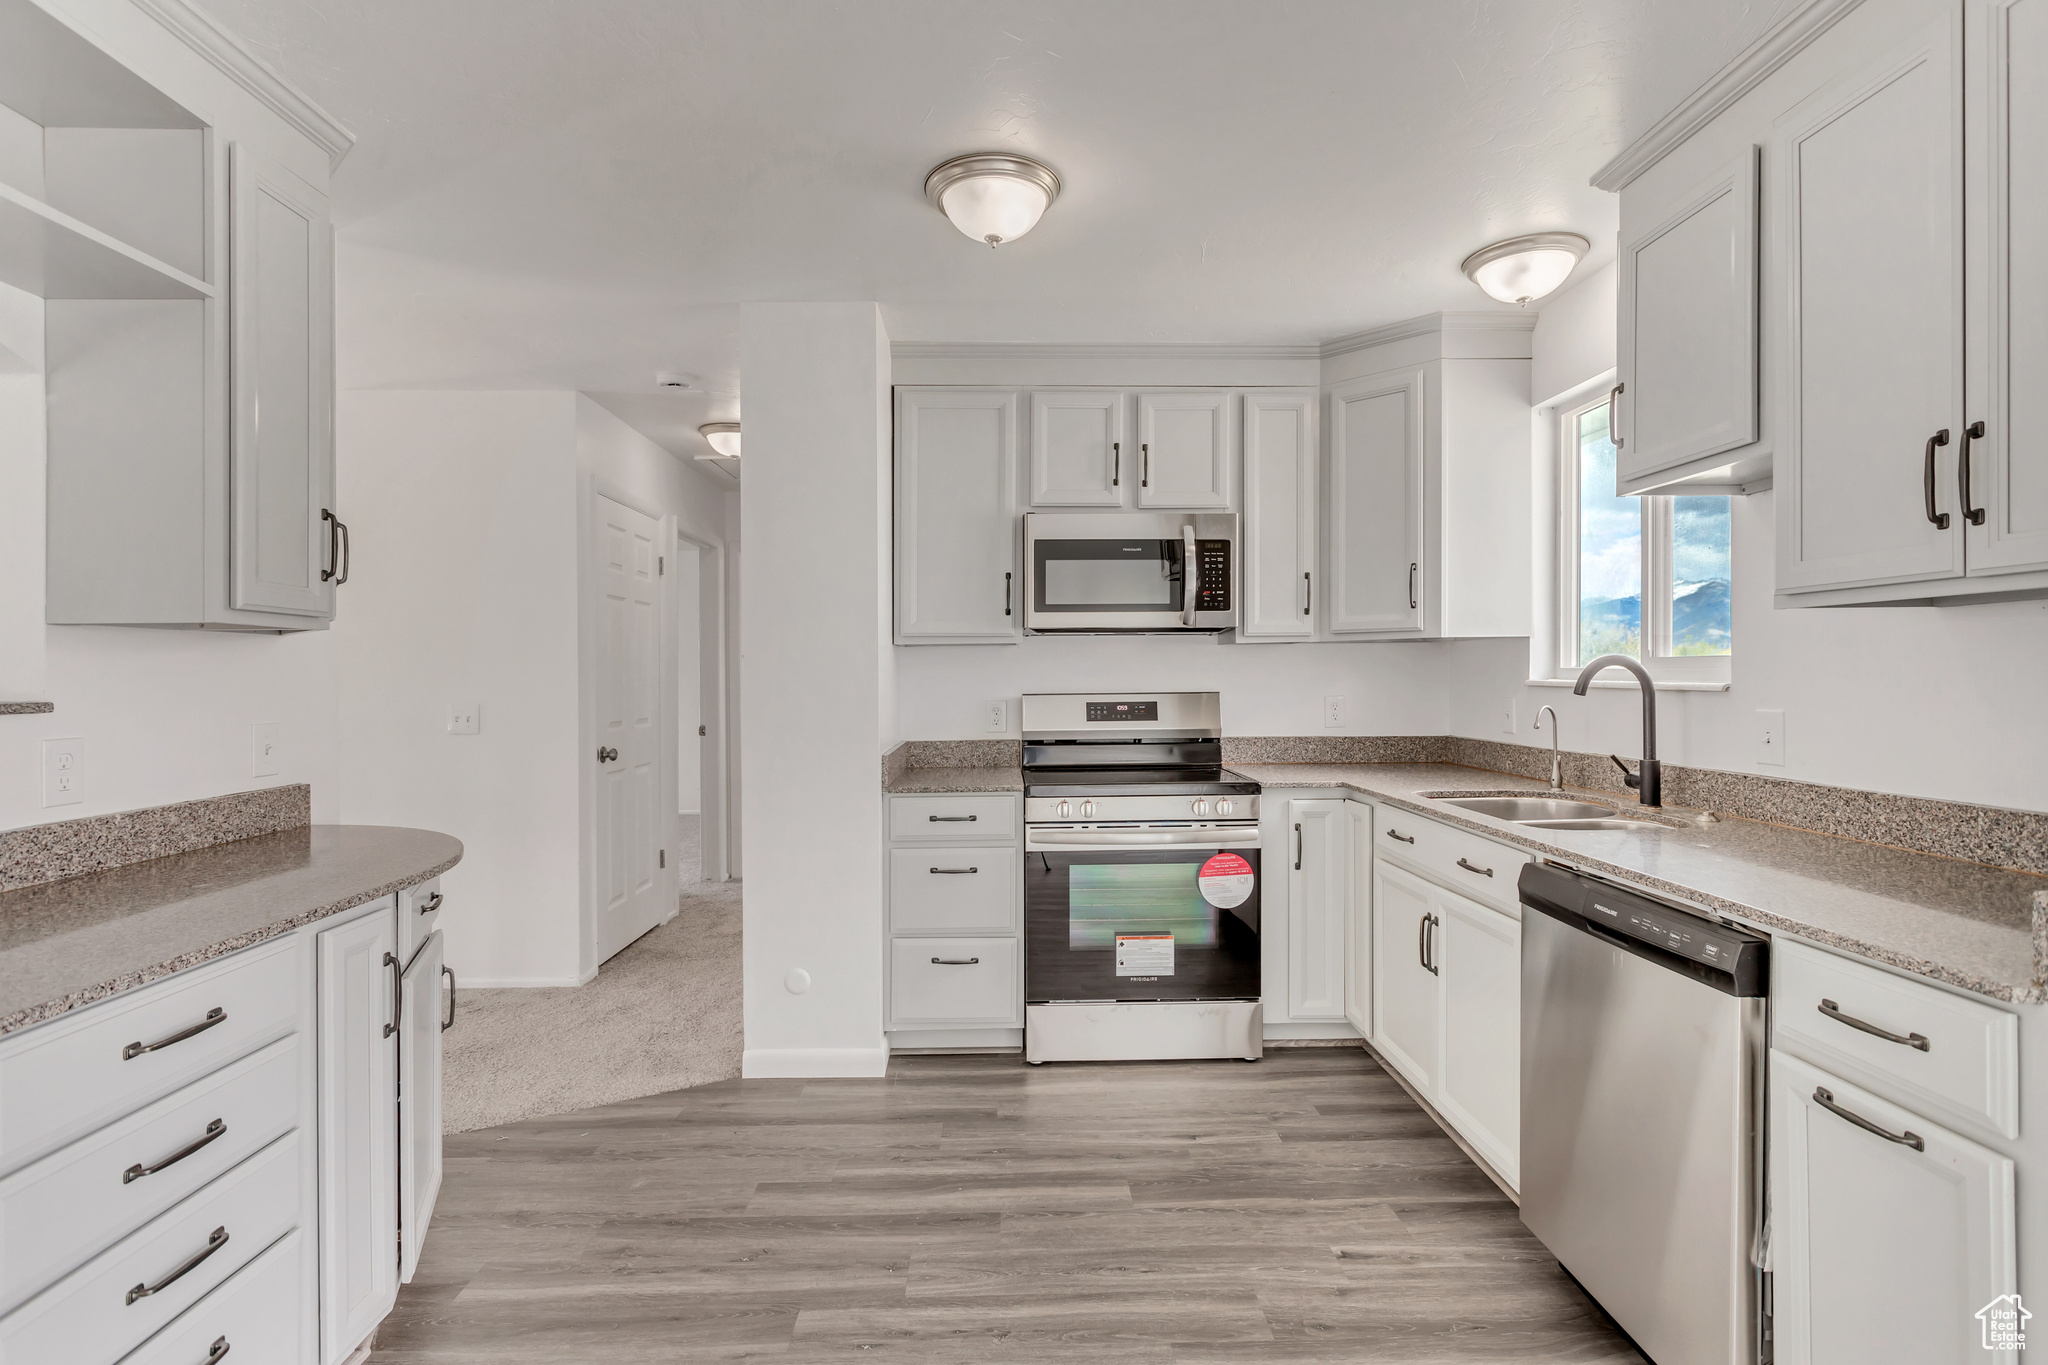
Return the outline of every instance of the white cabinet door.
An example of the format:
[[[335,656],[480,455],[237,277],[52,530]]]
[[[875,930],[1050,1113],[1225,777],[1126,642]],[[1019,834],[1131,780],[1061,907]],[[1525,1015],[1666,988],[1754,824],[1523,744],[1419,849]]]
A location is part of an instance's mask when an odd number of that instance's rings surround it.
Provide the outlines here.
[[[437,931],[429,936],[406,967],[403,976],[399,1079],[399,1233],[401,1241],[400,1280],[412,1281],[442,1180],[443,934]]]
[[[1436,892],[1432,902],[1439,921],[1432,958],[1441,971],[1442,1043],[1440,1074],[1434,1103],[1508,1184],[1518,1186],[1520,1081],[1520,923],[1510,916],[1449,892]]]
[[[1344,799],[1292,800],[1289,813],[1293,857],[1289,865],[1288,1018],[1299,1021],[1335,1021],[1344,1018],[1344,927],[1350,866],[1351,826]]]
[[[317,982],[321,1341],[323,1362],[336,1365],[375,1328],[394,1304],[398,1285],[398,1068],[397,1033],[400,979],[394,913],[382,910],[320,932],[317,937]]]
[[[1315,638],[1313,573],[1316,565],[1317,471],[1316,394],[1273,390],[1247,392],[1243,398],[1243,496],[1237,635],[1240,640],[1302,640]]]
[[[1331,448],[1328,520],[1328,631],[1332,636],[1417,634],[1423,629],[1424,373],[1419,369],[1365,378],[1339,386],[1331,394]]]
[[[1121,392],[1083,391],[1036,391],[1031,394],[1029,449],[1030,501],[1033,507],[1118,507],[1125,503],[1123,419],[1127,401]]]
[[[1434,1095],[1438,1076],[1439,976],[1426,956],[1433,931],[1433,888],[1412,874],[1383,862],[1376,862],[1373,877],[1373,941],[1372,1040],[1379,1053],[1397,1068],[1425,1095]]]
[[[1984,428],[1968,442],[1968,509],[1983,515],[1965,518],[1969,575],[1992,576],[2027,570],[2048,569],[2048,308],[2048,261],[2039,248],[2048,238],[2048,0],[1974,0],[1968,8],[1970,109],[1985,121],[1969,135],[1972,183],[1967,209],[1971,224],[1970,432]]]
[[[231,606],[319,617],[332,615],[337,570],[332,532],[332,237],[326,198],[286,169],[237,142],[231,149],[231,501]]]
[[[1345,1017],[1365,1038],[1372,1035],[1372,808],[1362,802],[1345,801],[1350,842],[1350,862],[1345,911]]]
[[[1957,12],[1922,30],[1913,42],[1814,96],[1779,121],[1771,149],[1785,273],[1781,390],[1784,406],[1776,454],[1777,588],[1784,592],[1923,581],[1962,576],[1964,545],[1955,474],[1963,422],[1963,276],[1962,93]]]
[[[1775,1049],[1770,1055],[1770,1165],[1777,1360],[1783,1365],[1946,1365],[2018,1361],[2018,1351],[1986,1351],[1978,1312],[2016,1290],[2014,1163]]]
[[[896,416],[896,632],[899,643],[1015,643],[1022,617],[1017,551],[1016,394],[1012,392],[906,388],[898,390]]]
[[[1137,505],[1142,508],[1228,508],[1232,505],[1233,465],[1228,418],[1232,394],[1219,389],[1138,394],[1139,484]]]
[[[1640,478],[1755,442],[1758,438],[1757,314],[1758,150],[1751,146],[1697,190],[1671,216],[1620,244],[1619,307],[1618,480],[1627,487]]]

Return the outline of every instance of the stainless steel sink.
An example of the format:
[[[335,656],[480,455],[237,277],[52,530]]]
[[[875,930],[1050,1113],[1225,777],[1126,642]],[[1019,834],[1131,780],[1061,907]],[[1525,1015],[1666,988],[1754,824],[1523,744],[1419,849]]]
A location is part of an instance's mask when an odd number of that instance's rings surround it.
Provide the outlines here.
[[[1528,820],[1516,822],[1530,828],[1557,830],[1639,830],[1664,828],[1646,821],[1614,818],[1572,818],[1568,819]]]
[[[1445,798],[1444,804],[1504,820],[1523,823],[1577,819],[1611,818],[1616,814],[1615,807],[1568,799],[1521,797]]]

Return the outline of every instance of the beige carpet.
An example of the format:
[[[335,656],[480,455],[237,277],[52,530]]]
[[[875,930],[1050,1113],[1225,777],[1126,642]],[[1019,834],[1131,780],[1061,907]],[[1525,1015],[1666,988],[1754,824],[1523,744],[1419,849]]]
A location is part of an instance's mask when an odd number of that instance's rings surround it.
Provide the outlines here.
[[[606,962],[591,983],[575,988],[471,990],[462,992],[455,1027],[445,1034],[444,1131],[456,1133],[739,1077],[742,1046],[740,883],[697,883],[692,858],[684,860],[685,888],[678,915]]]

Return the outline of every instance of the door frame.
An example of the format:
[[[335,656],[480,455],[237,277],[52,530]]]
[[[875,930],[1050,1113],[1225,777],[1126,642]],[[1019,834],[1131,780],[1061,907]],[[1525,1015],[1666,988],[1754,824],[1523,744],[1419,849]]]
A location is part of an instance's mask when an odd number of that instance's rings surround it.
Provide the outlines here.
[[[707,743],[700,756],[700,861],[703,880],[716,883],[731,880],[734,866],[733,812],[737,805],[733,790],[733,760],[729,701],[728,645],[730,640],[728,602],[728,554],[726,545],[716,537],[688,532],[678,524],[673,531],[675,547],[692,546],[699,555],[699,639],[703,721]],[[672,659],[679,657],[680,629],[676,628]],[[680,600],[670,609],[680,610]]]

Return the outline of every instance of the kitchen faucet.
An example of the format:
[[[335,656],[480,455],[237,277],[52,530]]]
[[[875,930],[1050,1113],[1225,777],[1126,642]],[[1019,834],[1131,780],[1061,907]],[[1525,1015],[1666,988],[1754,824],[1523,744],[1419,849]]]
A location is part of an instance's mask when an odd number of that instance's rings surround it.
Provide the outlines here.
[[[1561,780],[1561,765],[1559,753],[1558,718],[1553,708],[1546,704],[1540,708],[1533,728],[1541,730],[1543,726],[1543,715],[1548,713],[1551,722],[1550,729],[1552,737],[1552,760],[1549,781],[1549,789],[1553,792],[1561,792],[1563,788]]]
[[[1661,766],[1656,756],[1656,728],[1654,687],[1649,674],[1634,657],[1611,653],[1594,659],[1583,668],[1573,687],[1574,695],[1584,696],[1592,679],[1607,667],[1622,667],[1635,675],[1641,690],[1643,701],[1643,755],[1638,771],[1631,773],[1618,755],[1610,755],[1623,773],[1626,787],[1639,791],[1640,805],[1661,807]]]

